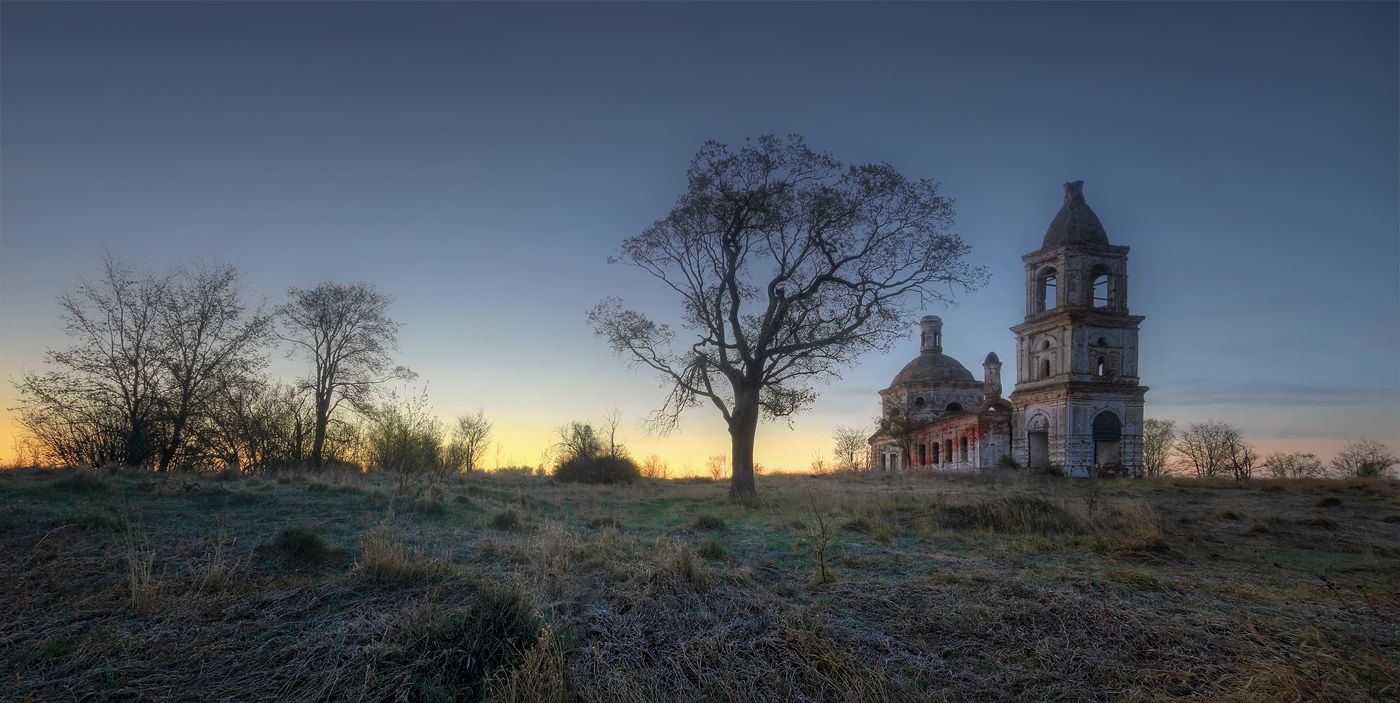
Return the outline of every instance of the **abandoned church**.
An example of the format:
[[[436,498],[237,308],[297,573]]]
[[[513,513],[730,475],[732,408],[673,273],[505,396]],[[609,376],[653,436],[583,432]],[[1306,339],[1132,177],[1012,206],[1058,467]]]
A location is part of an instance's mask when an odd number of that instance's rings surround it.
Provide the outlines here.
[[[1025,269],[1025,318],[1011,329],[1016,335],[1016,384],[1008,398],[1002,398],[1001,362],[993,351],[984,358],[981,382],[959,361],[944,354],[942,320],[935,316],[922,317],[920,351],[880,394],[886,421],[884,430],[871,438],[871,466],[887,469],[919,468],[956,470],[1003,466],[1057,468],[1067,475],[1140,475],[1142,466],[1142,434],[1145,387],[1138,383],[1138,328],[1144,317],[1130,314],[1127,302],[1127,247],[1110,244],[1104,227],[1085,201],[1080,180],[1065,184],[1064,204],[1050,224],[1040,248],[1022,257]]]

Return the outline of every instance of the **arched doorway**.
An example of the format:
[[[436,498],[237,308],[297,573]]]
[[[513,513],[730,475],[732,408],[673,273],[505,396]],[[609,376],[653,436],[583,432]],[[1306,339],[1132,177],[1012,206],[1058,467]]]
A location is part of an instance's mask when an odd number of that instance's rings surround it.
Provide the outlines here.
[[[1113,411],[1103,411],[1093,418],[1092,428],[1095,451],[1095,465],[1102,469],[1121,467],[1122,463],[1121,450],[1122,426],[1120,418]]]
[[[1049,425],[1048,420],[1044,414],[1037,413],[1027,422],[1028,468],[1047,468],[1049,464]]]

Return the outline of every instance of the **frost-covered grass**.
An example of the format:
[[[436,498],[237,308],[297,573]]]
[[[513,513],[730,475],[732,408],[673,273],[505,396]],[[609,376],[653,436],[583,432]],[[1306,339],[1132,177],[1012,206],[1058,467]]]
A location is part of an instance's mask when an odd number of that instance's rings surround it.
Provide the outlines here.
[[[754,503],[732,504],[722,483],[650,480],[615,487],[566,484],[518,473],[457,477],[424,496],[396,495],[387,476],[304,471],[255,478],[14,469],[0,476],[0,699],[779,701],[1028,700],[1394,700],[1400,695],[1400,488],[1389,481],[1106,481],[1092,490],[1086,481],[1001,473],[954,476],[763,476]]]

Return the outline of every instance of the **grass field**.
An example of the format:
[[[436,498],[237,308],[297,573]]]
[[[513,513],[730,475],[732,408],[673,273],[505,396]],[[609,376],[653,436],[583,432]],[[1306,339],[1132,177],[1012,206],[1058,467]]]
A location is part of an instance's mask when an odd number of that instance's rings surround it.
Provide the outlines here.
[[[383,475],[293,474],[257,478],[15,470],[0,473],[0,700],[502,700],[529,701],[1281,700],[1375,701],[1400,699],[1400,484],[1387,481],[1085,481],[1010,474],[884,477],[764,476],[755,504],[731,504],[726,485],[705,480],[651,481],[616,487],[565,485],[517,472],[457,477],[418,500],[403,497]]]

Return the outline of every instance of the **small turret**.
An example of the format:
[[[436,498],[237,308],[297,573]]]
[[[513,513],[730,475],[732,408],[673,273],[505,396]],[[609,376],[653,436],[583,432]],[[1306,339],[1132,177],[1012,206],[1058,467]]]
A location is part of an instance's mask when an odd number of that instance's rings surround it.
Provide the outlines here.
[[[994,352],[989,352],[982,364],[984,370],[983,397],[984,402],[999,399],[1002,393],[1001,376],[1002,363]]]
[[[921,353],[942,353],[942,320],[938,316],[928,315],[920,319],[921,335]]]

